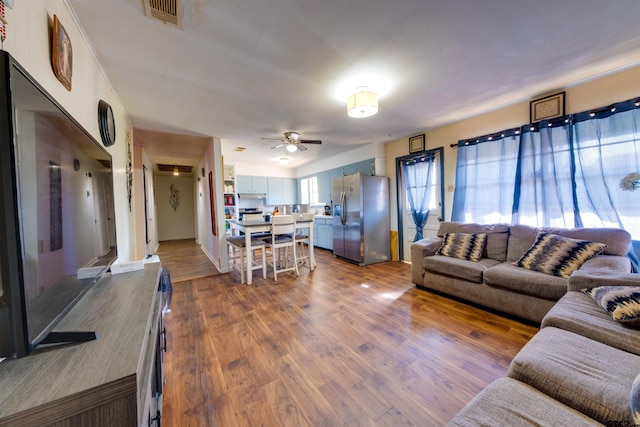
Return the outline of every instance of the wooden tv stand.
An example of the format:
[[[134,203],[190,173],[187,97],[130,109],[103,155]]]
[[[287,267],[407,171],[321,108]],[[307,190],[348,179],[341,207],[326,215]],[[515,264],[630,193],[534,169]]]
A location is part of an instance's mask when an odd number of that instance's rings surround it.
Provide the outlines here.
[[[105,274],[80,300],[53,330],[60,331],[96,331],[98,340],[81,343],[39,347],[27,357],[2,361],[0,365],[0,426],[38,426],[45,425],[68,426],[116,426],[159,425],[163,376],[162,369],[163,350],[165,339],[162,323],[162,296],[159,286],[161,263],[149,263],[143,270],[115,275]]]

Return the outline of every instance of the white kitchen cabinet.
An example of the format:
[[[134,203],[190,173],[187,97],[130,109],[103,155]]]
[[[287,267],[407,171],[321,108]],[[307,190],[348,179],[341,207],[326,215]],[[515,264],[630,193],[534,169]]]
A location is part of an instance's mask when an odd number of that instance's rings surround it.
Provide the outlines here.
[[[324,217],[316,217],[314,223],[314,246],[326,249],[333,250],[333,219],[329,216]]]

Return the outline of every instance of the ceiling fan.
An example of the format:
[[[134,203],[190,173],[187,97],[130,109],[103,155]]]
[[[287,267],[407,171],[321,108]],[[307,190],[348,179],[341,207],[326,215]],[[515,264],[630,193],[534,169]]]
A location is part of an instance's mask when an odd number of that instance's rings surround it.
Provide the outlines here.
[[[306,151],[307,149],[303,144],[320,144],[323,142],[320,140],[312,140],[300,139],[300,134],[297,132],[290,131],[288,132],[284,132],[284,138],[261,138],[267,140],[277,140],[281,141],[281,143],[270,148],[275,149],[283,147],[289,152],[294,152],[298,150],[302,151]]]

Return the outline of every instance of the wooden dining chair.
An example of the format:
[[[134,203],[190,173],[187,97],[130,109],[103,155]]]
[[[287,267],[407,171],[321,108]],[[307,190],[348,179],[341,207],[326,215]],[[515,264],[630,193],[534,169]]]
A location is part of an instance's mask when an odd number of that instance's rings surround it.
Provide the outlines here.
[[[274,274],[274,281],[277,281],[277,274],[288,271],[294,271],[298,277],[299,273],[296,260],[295,225],[295,221],[293,215],[278,215],[271,218],[271,236],[262,239],[268,248],[270,248],[271,262],[267,261],[268,264],[272,266]],[[289,248],[293,252],[289,256]]]
[[[262,220],[264,219],[262,214],[243,214],[243,221],[249,221]]]
[[[310,251],[314,249],[310,245],[310,233],[313,233],[315,214],[311,213],[303,213],[296,217],[296,221],[311,221],[305,224],[309,227],[302,228],[296,227],[295,239],[296,245],[296,261],[298,265],[306,265],[311,270],[315,269],[311,264]],[[304,250],[306,245],[306,251]]]

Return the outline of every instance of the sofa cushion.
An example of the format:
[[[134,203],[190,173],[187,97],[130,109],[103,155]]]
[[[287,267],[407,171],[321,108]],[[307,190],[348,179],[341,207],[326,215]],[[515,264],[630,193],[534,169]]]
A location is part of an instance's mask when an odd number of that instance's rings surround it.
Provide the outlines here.
[[[472,234],[464,233],[445,233],[442,244],[435,254],[440,255],[468,260],[477,262],[481,259],[486,241],[487,237],[485,233]]]
[[[640,373],[635,379],[632,385],[630,400],[631,402],[631,408],[634,421],[635,425],[640,425]]]
[[[559,300],[549,311],[541,323],[541,328],[550,327],[555,327],[570,331],[625,351],[640,355],[640,331],[622,326],[617,322],[590,297],[581,292],[570,291]]]
[[[558,300],[566,293],[567,287],[567,279],[521,268],[508,263],[501,263],[485,271],[483,276],[485,284],[492,287],[507,289],[511,291],[544,299],[554,301]]]
[[[635,273],[631,273],[627,270],[616,269],[629,264],[617,264],[609,261],[623,259],[628,262],[628,258],[623,258],[615,256],[608,256],[604,255],[593,258],[586,262],[584,266],[573,274],[569,279],[568,291],[580,291],[585,288],[596,287],[600,286],[604,284],[612,286],[640,286],[640,274]]]
[[[528,384],[551,397],[565,404],[604,424],[615,422],[626,425],[633,424],[630,399],[632,384],[640,369],[640,357],[579,335],[553,327],[546,327],[536,334],[521,350],[512,361],[508,371],[508,376]]]
[[[483,258],[476,262],[455,258],[438,255],[424,258],[423,263],[423,268],[430,271],[443,275],[454,277],[477,283],[483,283],[483,274],[488,268],[499,264],[499,262],[488,258]]]
[[[572,272],[578,269],[584,262],[603,251],[606,245],[601,243],[573,239],[553,234],[541,232],[538,235],[533,245],[524,253],[520,259],[514,262],[514,265],[524,268],[561,277],[568,278]]]
[[[507,224],[488,224],[466,223],[447,221],[441,223],[437,235],[441,237],[448,233],[462,233],[475,234],[480,233],[487,234],[487,239],[483,253],[483,258],[490,258],[502,262],[506,260],[507,250],[507,246],[509,239],[509,234],[510,226]]]
[[[544,426],[570,426],[574,427],[593,426],[601,426],[601,424],[543,394],[534,388],[519,381],[507,377],[495,380],[484,389],[469,402],[463,408],[447,425],[448,427],[497,426],[523,427]]]
[[[622,286],[598,286],[600,287],[588,288],[581,290],[586,294],[593,298],[602,308],[612,315],[613,319],[626,326],[640,328],[640,287]]]
[[[512,225],[510,229],[510,235],[508,243],[507,256],[507,261],[512,262],[517,260],[529,249],[536,239],[538,232],[544,232],[559,235],[565,237],[581,240],[603,243],[607,245],[604,251],[604,255],[614,255],[626,257],[628,253],[631,240],[631,235],[625,230],[614,228],[576,228],[570,229],[546,227],[535,227],[524,225]]]

